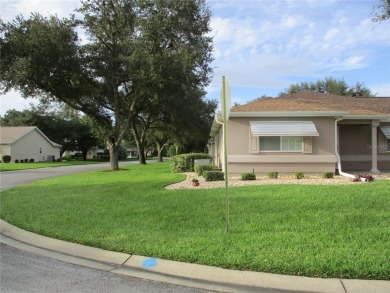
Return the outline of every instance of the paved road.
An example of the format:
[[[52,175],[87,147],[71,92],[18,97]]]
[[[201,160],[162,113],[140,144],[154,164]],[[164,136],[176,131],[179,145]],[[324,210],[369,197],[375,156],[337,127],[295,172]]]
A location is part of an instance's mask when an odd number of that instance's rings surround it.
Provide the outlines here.
[[[89,292],[94,293],[103,292],[115,292],[138,293],[145,292],[200,293],[211,292],[198,289],[134,278],[78,266],[27,252],[2,244],[0,245],[0,273],[1,277],[0,284],[0,292],[4,293],[17,292],[37,292],[41,293],[50,292]]]

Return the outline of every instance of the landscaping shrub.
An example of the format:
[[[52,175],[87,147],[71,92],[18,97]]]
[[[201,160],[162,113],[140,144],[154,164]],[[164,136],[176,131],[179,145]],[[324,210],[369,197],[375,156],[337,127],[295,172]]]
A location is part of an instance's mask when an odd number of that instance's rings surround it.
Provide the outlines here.
[[[206,181],[224,181],[224,173],[221,171],[205,171],[203,174],[204,177]]]
[[[272,172],[270,172],[267,174],[268,178],[273,179],[277,179],[278,177],[278,172],[274,171]]]
[[[30,159],[29,162],[30,163],[34,163],[34,159]]]
[[[241,180],[256,180],[256,174],[252,173],[242,173],[241,176]]]
[[[11,156],[9,155],[3,155],[2,158],[2,162],[6,163],[10,163],[11,159]]]
[[[296,172],[295,175],[296,180],[297,179],[301,179],[304,178],[304,173],[302,172]]]
[[[203,172],[206,171],[211,171],[217,169],[217,166],[216,166],[212,164],[195,164],[194,169],[198,176],[203,176]]]
[[[69,154],[65,155],[62,159],[63,159],[67,161],[72,161],[73,159],[73,157]]]
[[[189,154],[185,154],[177,155],[173,157],[169,158],[172,163],[171,169],[173,173],[188,172],[193,172],[194,170],[194,160],[199,159],[211,159],[210,155],[203,153],[193,153]]]
[[[334,178],[334,173],[332,172],[323,172],[321,177],[324,178],[329,179]]]
[[[17,159],[16,158],[15,163],[19,163],[19,160]]]
[[[366,174],[355,174],[355,178],[351,180],[354,182],[358,182],[363,180],[361,179],[365,179],[365,181],[374,181],[374,179],[372,175]]]
[[[28,163],[28,159],[24,159],[24,163]]]

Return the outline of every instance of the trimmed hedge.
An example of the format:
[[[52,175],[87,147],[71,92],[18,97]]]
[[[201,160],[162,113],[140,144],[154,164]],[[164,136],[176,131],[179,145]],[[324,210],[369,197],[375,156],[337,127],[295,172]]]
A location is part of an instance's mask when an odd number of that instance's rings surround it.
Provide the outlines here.
[[[170,158],[170,160],[172,163],[171,169],[173,173],[190,172],[194,172],[194,160],[199,159],[211,159],[211,156],[205,153],[192,153],[190,154],[183,154],[175,156]]]
[[[241,180],[247,181],[248,180],[256,180],[256,174],[252,173],[242,173],[241,176]]]
[[[2,162],[6,163],[10,163],[11,161],[11,156],[9,155],[3,155],[2,158]]]
[[[212,164],[195,164],[194,169],[198,176],[203,176],[203,172],[208,171],[216,170],[217,168],[218,167]]]
[[[277,179],[278,177],[278,172],[274,171],[275,172],[270,172],[267,174],[268,178],[273,179]]]
[[[334,173],[332,172],[323,172],[321,177],[324,178],[329,179],[334,178]]]
[[[206,171],[202,173],[206,181],[224,181],[224,173],[221,171]]]

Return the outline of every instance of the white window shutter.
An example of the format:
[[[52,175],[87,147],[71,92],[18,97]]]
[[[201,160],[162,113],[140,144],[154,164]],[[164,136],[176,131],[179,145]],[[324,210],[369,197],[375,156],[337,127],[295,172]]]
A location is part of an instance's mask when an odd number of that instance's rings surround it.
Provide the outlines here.
[[[251,130],[249,126],[249,153],[251,154],[255,154],[259,153],[259,137],[257,136],[253,136]]]
[[[303,137],[303,153],[312,153],[312,137]]]

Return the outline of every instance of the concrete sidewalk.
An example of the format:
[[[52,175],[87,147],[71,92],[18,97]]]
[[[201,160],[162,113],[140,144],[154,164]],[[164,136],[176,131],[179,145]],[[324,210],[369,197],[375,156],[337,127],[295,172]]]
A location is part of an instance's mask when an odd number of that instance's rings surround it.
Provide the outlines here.
[[[0,242],[27,251],[71,263],[91,268],[129,276],[211,290],[227,292],[256,292],[260,289],[268,288],[272,290],[286,292],[297,292],[366,293],[390,293],[390,281],[335,279],[328,279],[281,275],[267,273],[231,270],[195,264],[183,263],[179,262],[109,251],[54,239],[32,233],[18,228],[0,219],[0,231],[1,235]]]

